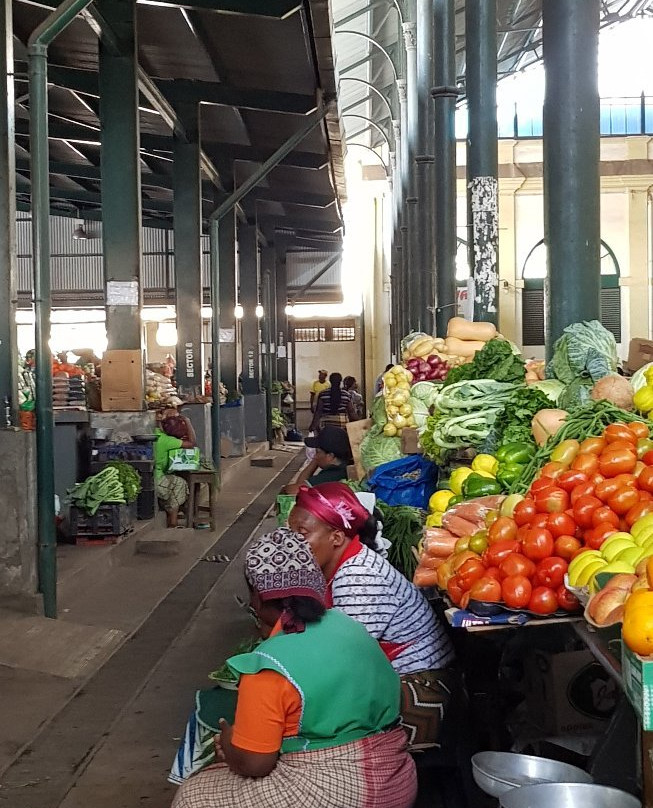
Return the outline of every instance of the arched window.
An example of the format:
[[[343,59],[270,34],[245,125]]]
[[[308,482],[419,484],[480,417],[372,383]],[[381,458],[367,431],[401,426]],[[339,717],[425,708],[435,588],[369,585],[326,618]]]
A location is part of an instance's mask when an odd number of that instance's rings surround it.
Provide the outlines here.
[[[547,251],[543,238],[530,251],[524,263],[522,274],[524,285],[522,292],[522,345],[539,346],[544,344],[544,282],[547,271]],[[601,294],[601,321],[605,328],[612,332],[617,342],[621,343],[621,297],[619,284],[620,270],[615,254],[606,242],[600,241]]]

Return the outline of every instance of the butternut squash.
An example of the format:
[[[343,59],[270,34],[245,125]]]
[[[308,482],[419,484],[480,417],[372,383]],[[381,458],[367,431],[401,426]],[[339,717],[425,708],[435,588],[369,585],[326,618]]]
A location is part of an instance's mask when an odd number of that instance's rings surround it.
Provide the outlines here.
[[[468,357],[472,356],[478,351],[482,350],[486,343],[483,341],[465,340],[452,336],[448,336],[445,342],[446,348],[445,347],[446,353],[458,356]]]
[[[497,336],[497,330],[493,323],[485,322],[471,322],[460,317],[454,317],[449,321],[447,331],[447,337],[454,337],[463,340],[479,341],[486,342]]]

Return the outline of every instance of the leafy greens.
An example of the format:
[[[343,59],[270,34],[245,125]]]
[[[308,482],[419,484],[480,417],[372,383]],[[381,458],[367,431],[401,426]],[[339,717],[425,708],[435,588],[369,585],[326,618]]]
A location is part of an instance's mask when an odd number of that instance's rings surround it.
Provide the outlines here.
[[[481,379],[490,379],[503,382],[523,382],[525,375],[525,363],[521,356],[513,351],[512,344],[505,340],[496,338],[487,342],[481,351],[476,352],[473,361],[451,369],[447,375],[444,384],[448,386],[464,380]]]

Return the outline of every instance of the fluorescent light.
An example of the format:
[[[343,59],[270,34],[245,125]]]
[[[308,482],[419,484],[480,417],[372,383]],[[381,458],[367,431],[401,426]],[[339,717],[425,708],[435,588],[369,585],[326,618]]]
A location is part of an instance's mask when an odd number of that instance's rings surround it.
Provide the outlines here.
[[[209,306],[203,306],[201,309],[201,315],[203,319],[211,319],[212,317],[212,308]]]
[[[171,306],[164,306],[162,307],[146,307],[141,310],[141,320],[148,322],[161,322],[175,318],[175,309]]]
[[[234,317],[237,319],[242,319],[244,315],[244,310],[242,305],[237,303],[234,309]]]
[[[294,307],[292,304],[288,304],[285,308],[285,314],[288,316],[293,316],[294,312]]]
[[[155,339],[158,345],[162,347],[174,347],[177,343],[177,328],[175,323],[171,322],[161,322],[158,326]]]
[[[264,315],[264,310],[262,305],[258,303],[255,309],[255,314],[257,318],[262,318]]]

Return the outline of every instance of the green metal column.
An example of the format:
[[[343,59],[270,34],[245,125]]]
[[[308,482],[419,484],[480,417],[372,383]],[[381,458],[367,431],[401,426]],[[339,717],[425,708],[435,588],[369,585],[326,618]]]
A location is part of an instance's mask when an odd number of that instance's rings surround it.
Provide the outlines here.
[[[212,219],[209,223],[211,280],[211,307],[212,311],[211,328],[212,393],[211,424],[211,442],[213,466],[220,474],[221,464],[221,436],[220,413],[220,397],[219,393],[221,377],[220,371],[221,365],[221,345],[220,340],[221,318],[221,263],[220,222]]]
[[[109,349],[140,349],[142,345],[142,331],[140,315],[142,300],[141,275],[141,209],[138,69],[136,27],[136,3],[131,0],[97,0],[97,7],[118,38],[121,54],[117,56],[109,44],[100,39],[99,54],[99,80],[100,102],[103,245],[104,273],[107,286],[107,333]]]
[[[600,315],[600,247],[599,102],[597,70],[600,0],[585,0],[574,2],[566,0],[548,0],[543,5],[543,51],[546,80],[543,125],[544,157],[544,239],[547,246],[548,277],[545,283],[545,328],[547,356],[551,354],[553,344],[568,324],[579,321],[598,319]]]
[[[435,86],[432,92],[434,104],[436,170],[435,175],[435,205],[436,225],[435,266],[436,330],[438,335],[444,336],[449,319],[456,314],[455,262],[457,247],[456,218],[456,165],[455,108],[457,96],[455,54],[455,0],[433,0],[436,38],[434,56],[434,76]]]
[[[273,336],[272,323],[274,319],[273,308],[272,273],[274,266],[274,247],[267,246],[263,249],[261,258],[262,276],[262,302],[264,313],[262,321],[263,363],[264,368],[263,375],[263,384],[266,394],[266,422],[268,442],[272,445],[274,438],[272,427],[272,385],[274,369],[273,342]]]
[[[416,211],[417,251],[415,257],[415,265],[411,274],[412,293],[411,298],[414,309],[413,319],[416,330],[433,333],[435,300],[434,285],[435,259],[435,231],[434,190],[435,170],[433,103],[431,95],[433,84],[433,56],[435,35],[433,21],[433,0],[417,0],[417,138],[415,162],[417,207]]]
[[[173,217],[177,332],[178,338],[176,354],[177,365],[176,377],[180,392],[193,399],[203,394],[202,322],[201,309],[203,300],[201,230],[202,226],[199,104],[176,109],[184,125],[188,142],[173,134]]]
[[[17,361],[16,332],[16,250],[15,237],[16,229],[15,132],[13,32],[11,0],[2,0],[0,4],[2,29],[0,40],[0,60],[5,76],[5,92],[0,94],[0,382],[1,426],[5,426],[5,398],[9,402],[12,420],[15,424],[17,385],[16,373]]]
[[[406,201],[408,194],[409,176],[407,92],[407,82],[403,78],[396,82],[400,108],[400,127],[401,135],[398,153],[399,176],[400,182],[397,191],[400,196],[398,203],[399,208],[398,217],[398,227],[399,235],[397,240],[398,260],[398,290],[397,317],[399,342],[408,332],[408,307],[407,288],[409,275],[407,242],[408,238],[406,215]]]
[[[256,225],[249,224],[239,227],[240,279],[240,302],[243,308],[243,317],[241,321],[242,345],[242,390],[245,395],[260,393],[261,365],[261,357],[259,323],[256,313],[258,302],[260,279],[260,263]]]
[[[467,172],[468,225],[468,260],[474,283],[474,320],[488,321],[498,325],[499,291],[498,262],[498,162],[496,93],[497,71],[497,33],[496,0],[467,0],[465,8],[466,54],[466,86],[468,105]]]
[[[288,316],[285,310],[288,304],[287,285],[286,244],[277,244],[276,251],[276,287],[275,291],[276,303],[276,334],[275,338],[277,351],[277,379],[282,382],[289,380],[288,367],[289,334],[288,323]]]
[[[406,174],[407,192],[404,198],[404,208],[407,230],[407,237],[404,247],[407,271],[405,287],[408,331],[416,328],[416,303],[417,285],[413,276],[417,272],[416,263],[419,250],[418,243],[421,235],[417,232],[416,209],[417,205],[416,172],[415,159],[417,143],[418,114],[417,97],[417,39],[416,22],[410,21],[402,24],[406,54],[406,116],[407,120],[406,137],[406,147],[407,161]],[[415,20],[415,3],[411,1],[411,19]]]
[[[222,336],[220,352],[220,373],[222,381],[231,393],[238,389],[237,376],[237,330],[234,312],[237,300],[236,287],[236,216],[235,208],[219,220],[219,245],[220,279],[219,295],[221,303],[221,332]]]

